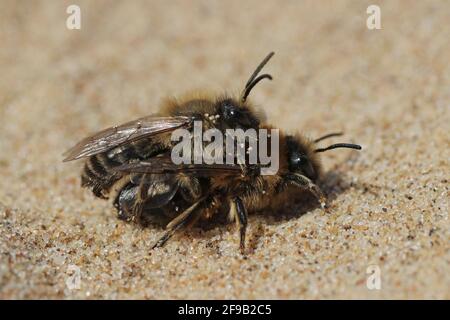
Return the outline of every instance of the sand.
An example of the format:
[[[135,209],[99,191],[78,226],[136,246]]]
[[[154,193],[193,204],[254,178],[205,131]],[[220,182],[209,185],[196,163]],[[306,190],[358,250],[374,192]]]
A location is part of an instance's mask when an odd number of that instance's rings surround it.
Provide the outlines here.
[[[372,1],[149,1],[1,1],[0,5],[0,249],[0,298],[126,299],[130,298],[161,299],[271,298],[292,299],[353,298],[383,299],[450,298],[449,160],[450,156],[450,5],[445,1],[380,1],[382,30],[366,29],[366,8]],[[311,197],[303,197],[281,209],[249,216],[248,253],[244,258],[238,251],[238,238],[233,224],[199,228],[175,237],[162,249],[148,250],[163,230],[155,225],[144,229],[118,220],[110,203],[97,199],[79,186],[82,162],[62,163],[62,152],[91,132],[155,112],[163,98],[200,88],[238,92],[259,60],[272,49],[277,53],[266,70],[274,75],[274,81],[261,84],[252,94],[252,101],[266,112],[273,125],[291,132],[299,131],[312,137],[340,129],[347,133],[342,139],[363,144],[363,152],[344,150],[322,154],[325,174],[320,183],[330,201],[330,213],[318,208]],[[75,2],[81,7],[81,30],[66,29],[66,6]],[[379,276],[381,287],[369,275],[374,271]]]

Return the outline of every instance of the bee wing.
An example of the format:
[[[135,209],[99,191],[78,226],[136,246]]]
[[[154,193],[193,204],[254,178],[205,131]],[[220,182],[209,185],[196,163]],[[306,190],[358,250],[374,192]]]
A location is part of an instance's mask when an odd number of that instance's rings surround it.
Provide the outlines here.
[[[243,172],[241,166],[232,164],[233,165],[223,164],[180,164],[178,165],[173,163],[169,157],[156,157],[147,160],[128,163],[114,168],[114,170],[131,173],[149,173],[153,174],[176,173],[182,173],[195,174],[201,176],[213,176],[218,174],[237,175],[241,175]]]
[[[181,127],[186,126],[191,123],[192,119],[184,116],[164,117],[152,116],[148,116],[114,127],[108,128],[82,140],[77,144],[63,154],[65,157],[64,162],[78,159],[94,155],[108,150],[123,144],[156,134],[174,130]]]

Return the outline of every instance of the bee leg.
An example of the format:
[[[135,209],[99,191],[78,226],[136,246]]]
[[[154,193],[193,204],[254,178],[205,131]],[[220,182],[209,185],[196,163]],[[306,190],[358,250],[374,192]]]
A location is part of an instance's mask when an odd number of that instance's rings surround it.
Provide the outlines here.
[[[191,223],[195,222],[198,217],[201,210],[196,210],[201,200],[192,205],[179,215],[167,224],[166,231],[163,235],[159,240],[155,242],[151,249],[162,246],[172,237],[175,232],[190,222]]]
[[[147,176],[145,173],[141,178],[141,180],[136,190],[133,208],[132,209],[133,215],[137,222],[143,225],[145,224],[142,218],[142,215],[145,202],[147,200],[148,194],[148,190],[150,186],[148,181],[147,180]]]
[[[120,220],[129,221],[131,220],[133,215],[132,211],[138,189],[138,186],[130,184],[123,188],[120,192],[116,198],[114,202],[114,206],[118,211],[118,217]]]
[[[322,207],[323,208],[325,208],[326,204],[326,198],[319,187],[315,184],[308,178],[305,176],[298,174],[294,174],[287,177],[286,176],[287,182],[292,183],[298,187],[310,191],[318,200]]]
[[[245,238],[248,219],[247,211],[242,201],[239,197],[234,197],[230,202],[230,216],[234,218],[236,222],[239,229],[240,239],[240,250],[243,255],[245,251]]]

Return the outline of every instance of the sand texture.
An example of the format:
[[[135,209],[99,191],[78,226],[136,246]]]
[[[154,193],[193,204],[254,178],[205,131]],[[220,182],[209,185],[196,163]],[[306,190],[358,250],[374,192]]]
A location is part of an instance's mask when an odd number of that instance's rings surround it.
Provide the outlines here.
[[[450,153],[450,3],[446,1],[378,1],[382,14],[382,30],[366,29],[367,7],[373,1],[216,1],[0,1],[0,298],[59,298],[68,299],[101,298],[195,299],[236,298],[251,299],[358,298],[450,298],[449,157]],[[333,131],[345,130],[346,135],[327,142],[351,141],[362,144],[364,151],[341,150],[322,154],[325,175],[319,183],[329,198],[330,212],[325,212],[307,195],[275,211],[252,214],[249,219],[247,257],[242,257],[238,249],[238,237],[234,224],[197,228],[174,237],[165,247],[150,252],[150,246],[164,230],[154,225],[144,229],[117,219],[111,203],[99,199],[80,187],[81,162],[62,163],[62,152],[87,135],[101,129],[156,112],[162,99],[196,89],[239,92],[254,67],[271,49],[277,53],[266,69],[275,79],[257,86],[250,98],[266,114],[274,126],[315,137]],[[82,30],[66,29],[66,6],[75,2],[82,8]],[[380,270],[381,289],[369,291],[367,268]]]

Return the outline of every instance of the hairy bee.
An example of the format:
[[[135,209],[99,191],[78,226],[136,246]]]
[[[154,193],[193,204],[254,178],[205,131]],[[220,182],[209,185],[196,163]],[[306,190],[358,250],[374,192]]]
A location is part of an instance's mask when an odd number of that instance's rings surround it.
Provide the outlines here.
[[[315,148],[316,143],[330,137],[341,135],[341,133],[331,133],[311,142],[300,135],[287,135],[281,132],[279,136],[279,169],[275,175],[261,175],[261,165],[246,162],[234,165],[226,164],[175,164],[171,158],[171,152],[174,145],[170,135],[177,129],[182,128],[192,131],[194,121],[201,121],[204,129],[214,128],[224,132],[228,129],[252,129],[271,128],[254,109],[247,98],[255,85],[264,79],[272,79],[272,75],[259,73],[274,53],[272,52],[260,63],[247,82],[239,97],[225,96],[214,97],[200,94],[177,100],[173,99],[165,102],[159,114],[146,117],[104,130],[83,140],[66,152],[64,162],[87,157],[81,176],[82,186],[90,188],[96,196],[104,199],[112,198],[120,219],[131,220],[144,224],[150,221],[167,220],[166,230],[162,237],[154,244],[153,248],[161,246],[179,229],[192,225],[200,219],[205,219],[224,214],[237,222],[240,238],[240,249],[244,252],[247,221],[247,212],[265,207],[273,197],[284,193],[288,187],[295,187],[309,191],[317,197],[321,204],[325,206],[325,198],[316,182],[322,172],[318,153],[337,148],[362,149],[359,145],[343,143],[334,144],[326,148]]]

